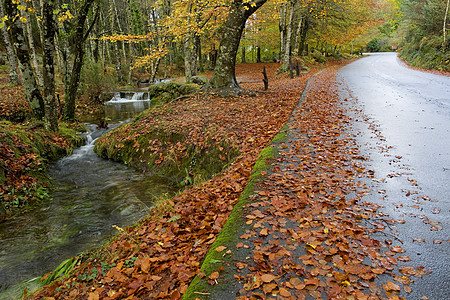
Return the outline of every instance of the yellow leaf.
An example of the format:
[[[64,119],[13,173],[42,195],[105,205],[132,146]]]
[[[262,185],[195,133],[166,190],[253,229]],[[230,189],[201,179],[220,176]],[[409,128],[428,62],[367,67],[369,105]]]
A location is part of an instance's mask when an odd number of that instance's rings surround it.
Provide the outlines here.
[[[316,249],[317,246],[309,243],[307,243],[305,244],[313,248],[314,249]]]

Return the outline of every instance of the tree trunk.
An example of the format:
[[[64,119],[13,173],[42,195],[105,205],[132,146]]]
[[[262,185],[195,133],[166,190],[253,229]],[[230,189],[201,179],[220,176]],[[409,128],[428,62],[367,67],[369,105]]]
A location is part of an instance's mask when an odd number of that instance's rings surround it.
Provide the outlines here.
[[[19,83],[18,74],[18,66],[16,56],[14,52],[14,50],[6,27],[2,27],[4,28],[1,28],[2,34],[7,52],[8,60],[10,69],[9,72],[10,83],[15,85]],[[5,14],[3,10],[3,5],[0,5],[0,12],[2,18]]]
[[[257,46],[256,48],[257,50],[257,54],[256,61],[257,63],[261,63],[262,62],[261,57],[261,47]]]
[[[37,59],[36,50],[33,35],[30,16],[28,12],[28,10],[24,9],[26,10],[21,11],[26,19],[25,25],[25,29],[27,34],[27,38],[29,46],[29,50],[32,64],[36,77],[39,86],[43,86],[43,79]]]
[[[307,17],[306,16],[302,26],[301,37],[299,47],[299,52],[298,50],[299,55],[304,55],[305,46],[306,40],[306,36],[309,29],[309,21]],[[307,52],[306,55],[308,54]]]
[[[294,1],[290,1],[288,23],[287,21],[286,27],[287,29],[286,33],[285,46],[285,50],[283,58],[282,56],[283,65],[283,69],[285,69],[289,68],[291,59],[291,41],[293,25],[294,5]]]
[[[243,4],[243,0],[234,0],[231,4],[226,23],[225,23],[216,64],[213,74],[207,86],[215,89],[230,88],[240,88],[235,77],[235,71],[236,57],[242,33],[248,18],[260,7],[268,0],[257,0],[253,2],[254,6]]]
[[[114,62],[116,68],[117,78],[118,82],[122,82],[122,71],[120,53],[118,46],[118,41],[112,43],[113,45],[114,52],[113,56]],[[116,31],[115,22],[114,5],[114,1],[110,1],[110,6],[109,17],[111,29],[113,35],[117,33]]]
[[[283,60],[286,50],[286,41],[287,21],[287,4],[282,4],[280,11],[279,32],[280,30],[280,59]]]
[[[185,37],[184,42],[183,40],[184,59],[185,71],[185,75],[186,83],[190,83],[192,80],[192,51],[190,43],[191,37],[190,33],[188,32]]]
[[[447,18],[450,4],[450,0],[447,0],[446,10],[445,13],[443,25],[443,45],[444,51],[446,48],[446,34]]]
[[[9,35],[19,62],[23,83],[28,101],[34,117],[40,120],[42,120],[44,116],[44,102],[36,81],[31,64],[31,60],[24,30],[20,20],[16,18],[19,13],[15,4],[14,4],[9,0],[3,0],[5,15],[8,16],[7,26],[10,28]]]
[[[241,59],[241,63],[246,63],[246,51],[245,47],[242,47],[241,50],[242,54],[241,57],[242,55]]]
[[[58,117],[56,100],[55,95],[55,81],[54,58],[55,31],[56,29],[53,15],[55,0],[46,0],[43,5],[43,25],[44,29],[43,50],[44,85],[45,118],[46,128],[52,131],[58,131]]]
[[[83,2],[83,3],[78,16],[75,27],[75,32],[73,38],[74,43],[74,47],[73,51],[74,59],[73,66],[70,79],[66,90],[65,101],[65,105],[64,116],[67,121],[71,122],[75,120],[75,102],[80,79],[81,71],[83,63],[84,53],[84,43],[88,36],[85,32],[86,20],[91,6],[95,0],[87,0]],[[98,12],[95,17],[93,22],[95,23],[98,16]]]
[[[294,50],[293,53],[295,55],[299,55],[298,50],[299,49],[298,44],[299,38],[301,31],[302,24],[303,18],[300,18],[299,22],[297,26],[296,32],[294,38],[293,46],[292,46]]]
[[[191,74],[192,76],[196,76],[197,75],[198,67],[198,52],[200,45],[200,36],[199,36],[196,34],[194,34],[193,41],[192,55],[191,68]]]
[[[198,55],[198,60],[199,72],[204,72],[204,58],[202,53],[201,44],[201,39],[199,35],[196,35],[196,39],[198,39],[198,52],[197,57]]]

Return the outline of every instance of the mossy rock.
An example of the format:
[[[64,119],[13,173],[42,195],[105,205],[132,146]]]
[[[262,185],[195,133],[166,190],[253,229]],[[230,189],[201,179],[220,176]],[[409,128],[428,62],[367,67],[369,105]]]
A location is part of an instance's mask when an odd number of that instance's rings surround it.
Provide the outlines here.
[[[204,84],[208,83],[208,79],[207,77],[203,75],[198,75],[200,76],[193,76],[192,79],[192,83],[194,83],[198,85],[206,85]]]
[[[173,82],[166,83],[160,83],[152,85],[148,88],[149,94],[150,94],[150,98],[155,100],[161,103],[166,103],[171,100],[175,99],[181,96],[191,94],[195,92],[199,88],[195,85],[191,84],[184,84]]]
[[[237,156],[238,150],[234,148],[226,141],[218,141],[207,139],[200,146],[187,142],[187,134],[183,131],[189,128],[171,129],[160,123],[157,128],[147,128],[145,133],[140,132],[142,129],[138,120],[131,124],[117,129],[98,139],[93,150],[101,157],[124,163],[135,167],[143,171],[171,178],[181,184],[198,183],[210,179],[215,175],[221,172],[225,166]]]

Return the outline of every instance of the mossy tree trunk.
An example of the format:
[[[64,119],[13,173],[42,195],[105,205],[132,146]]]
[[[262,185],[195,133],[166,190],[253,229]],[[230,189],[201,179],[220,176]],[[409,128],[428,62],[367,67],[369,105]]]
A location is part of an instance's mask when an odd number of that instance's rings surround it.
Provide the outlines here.
[[[32,28],[31,23],[30,15],[27,10],[21,10],[21,12],[26,19],[25,25],[25,29],[29,46],[31,60],[32,64],[35,74],[37,82],[38,82],[39,86],[43,86],[43,77],[38,63],[35,44],[34,41]],[[22,4],[24,1],[22,0]]]
[[[285,43],[283,56],[282,57],[283,65],[283,69],[285,70],[289,69],[291,60],[291,40],[292,36],[293,22],[294,10],[295,2],[291,0],[288,4],[289,5],[288,10],[287,23],[285,24],[286,28],[286,34],[284,42]]]
[[[7,31],[7,27],[3,27],[2,29],[1,27],[2,34],[7,52],[8,60],[10,69],[9,71],[10,83],[15,84],[15,85],[19,83],[18,74],[18,66],[17,61],[11,41]],[[0,12],[1,16],[4,16],[5,14],[3,10],[3,5],[0,5]]]
[[[22,79],[28,101],[34,117],[41,121],[44,116],[44,101],[35,78],[32,67],[26,36],[20,20],[16,16],[20,14],[15,3],[14,5],[11,0],[3,0],[3,6],[5,11],[5,15],[8,16],[7,26],[10,28],[9,32],[9,36],[14,48],[17,59],[20,63],[19,64],[22,76]]]
[[[268,0],[257,0],[244,4],[242,0],[234,0],[231,4],[226,22],[223,29],[223,33],[213,74],[207,86],[207,87],[215,89],[232,88],[240,88],[235,77],[235,71],[236,57],[240,42],[241,36],[247,20],[254,12],[264,4]]]
[[[73,66],[68,83],[68,87],[66,88],[64,118],[69,122],[75,120],[75,102],[80,81],[81,71],[83,65],[84,51],[84,44],[88,36],[99,16],[99,9],[97,5],[97,12],[90,27],[87,31],[85,30],[87,17],[91,7],[95,0],[85,0],[83,3],[78,13],[77,20],[75,24],[75,31],[71,39],[73,48],[72,52],[74,56]]]
[[[43,47],[43,66],[44,70],[43,74],[44,86],[45,119],[46,128],[52,131],[58,131],[58,120],[57,107],[55,93],[55,76],[54,59],[55,31],[56,29],[53,15],[55,0],[46,0],[43,4],[43,26],[44,30]]]

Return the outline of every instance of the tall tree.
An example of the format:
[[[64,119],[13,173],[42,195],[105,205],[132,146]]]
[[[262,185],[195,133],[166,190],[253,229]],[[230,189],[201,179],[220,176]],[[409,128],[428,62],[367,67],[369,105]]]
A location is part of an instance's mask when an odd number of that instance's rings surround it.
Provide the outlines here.
[[[3,6],[8,19],[6,23],[9,29],[9,36],[14,46],[16,56],[19,62],[23,83],[28,101],[34,117],[40,120],[44,118],[44,101],[34,75],[26,37],[22,22],[18,17],[20,14],[17,8],[17,4],[14,4],[12,0],[3,0]]]
[[[446,36],[447,18],[450,4],[450,0],[447,0],[446,8],[444,17],[443,28],[443,45],[444,51],[446,48]]]
[[[233,89],[240,88],[236,79],[235,72],[236,57],[240,42],[240,41],[247,19],[268,0],[255,0],[251,1],[239,0],[233,0],[230,6],[228,16],[223,29],[223,33],[219,48],[217,60],[214,72],[208,84],[208,88],[219,89],[229,88]]]
[[[21,10],[21,14],[22,14],[24,19],[25,29],[27,36],[27,40],[28,42],[31,61],[38,84],[41,86],[43,85],[43,79],[40,68],[38,62],[36,49],[33,34],[30,15],[28,9],[32,10],[30,11],[34,11],[34,10],[32,6],[27,9],[26,5],[22,5],[25,9]]]
[[[74,30],[70,38],[72,47],[72,53],[74,57],[73,62],[73,67],[71,71],[70,77],[67,83],[65,98],[64,118],[68,121],[75,121],[75,102],[80,81],[81,72],[85,52],[84,49],[84,44],[94,26],[94,25],[98,18],[99,13],[99,9],[97,4],[96,13],[94,19],[90,25],[90,27],[86,29],[86,22],[91,6],[97,1],[93,0],[86,0],[82,2],[76,18]]]
[[[18,84],[19,83],[18,72],[18,66],[16,57],[14,51],[13,46],[11,43],[9,35],[6,26],[2,25],[1,31],[7,52],[8,59],[9,65],[10,70],[9,71],[10,83],[14,84]],[[6,15],[5,14],[3,8],[3,3],[1,3],[0,8],[0,14],[2,18]]]
[[[46,0],[43,4],[43,27],[44,31],[43,38],[43,65],[44,73],[43,71],[44,89],[45,117],[46,128],[52,131],[57,131],[58,127],[58,117],[55,93],[55,73],[54,62],[55,30],[56,32],[55,21],[53,16],[55,0]]]

